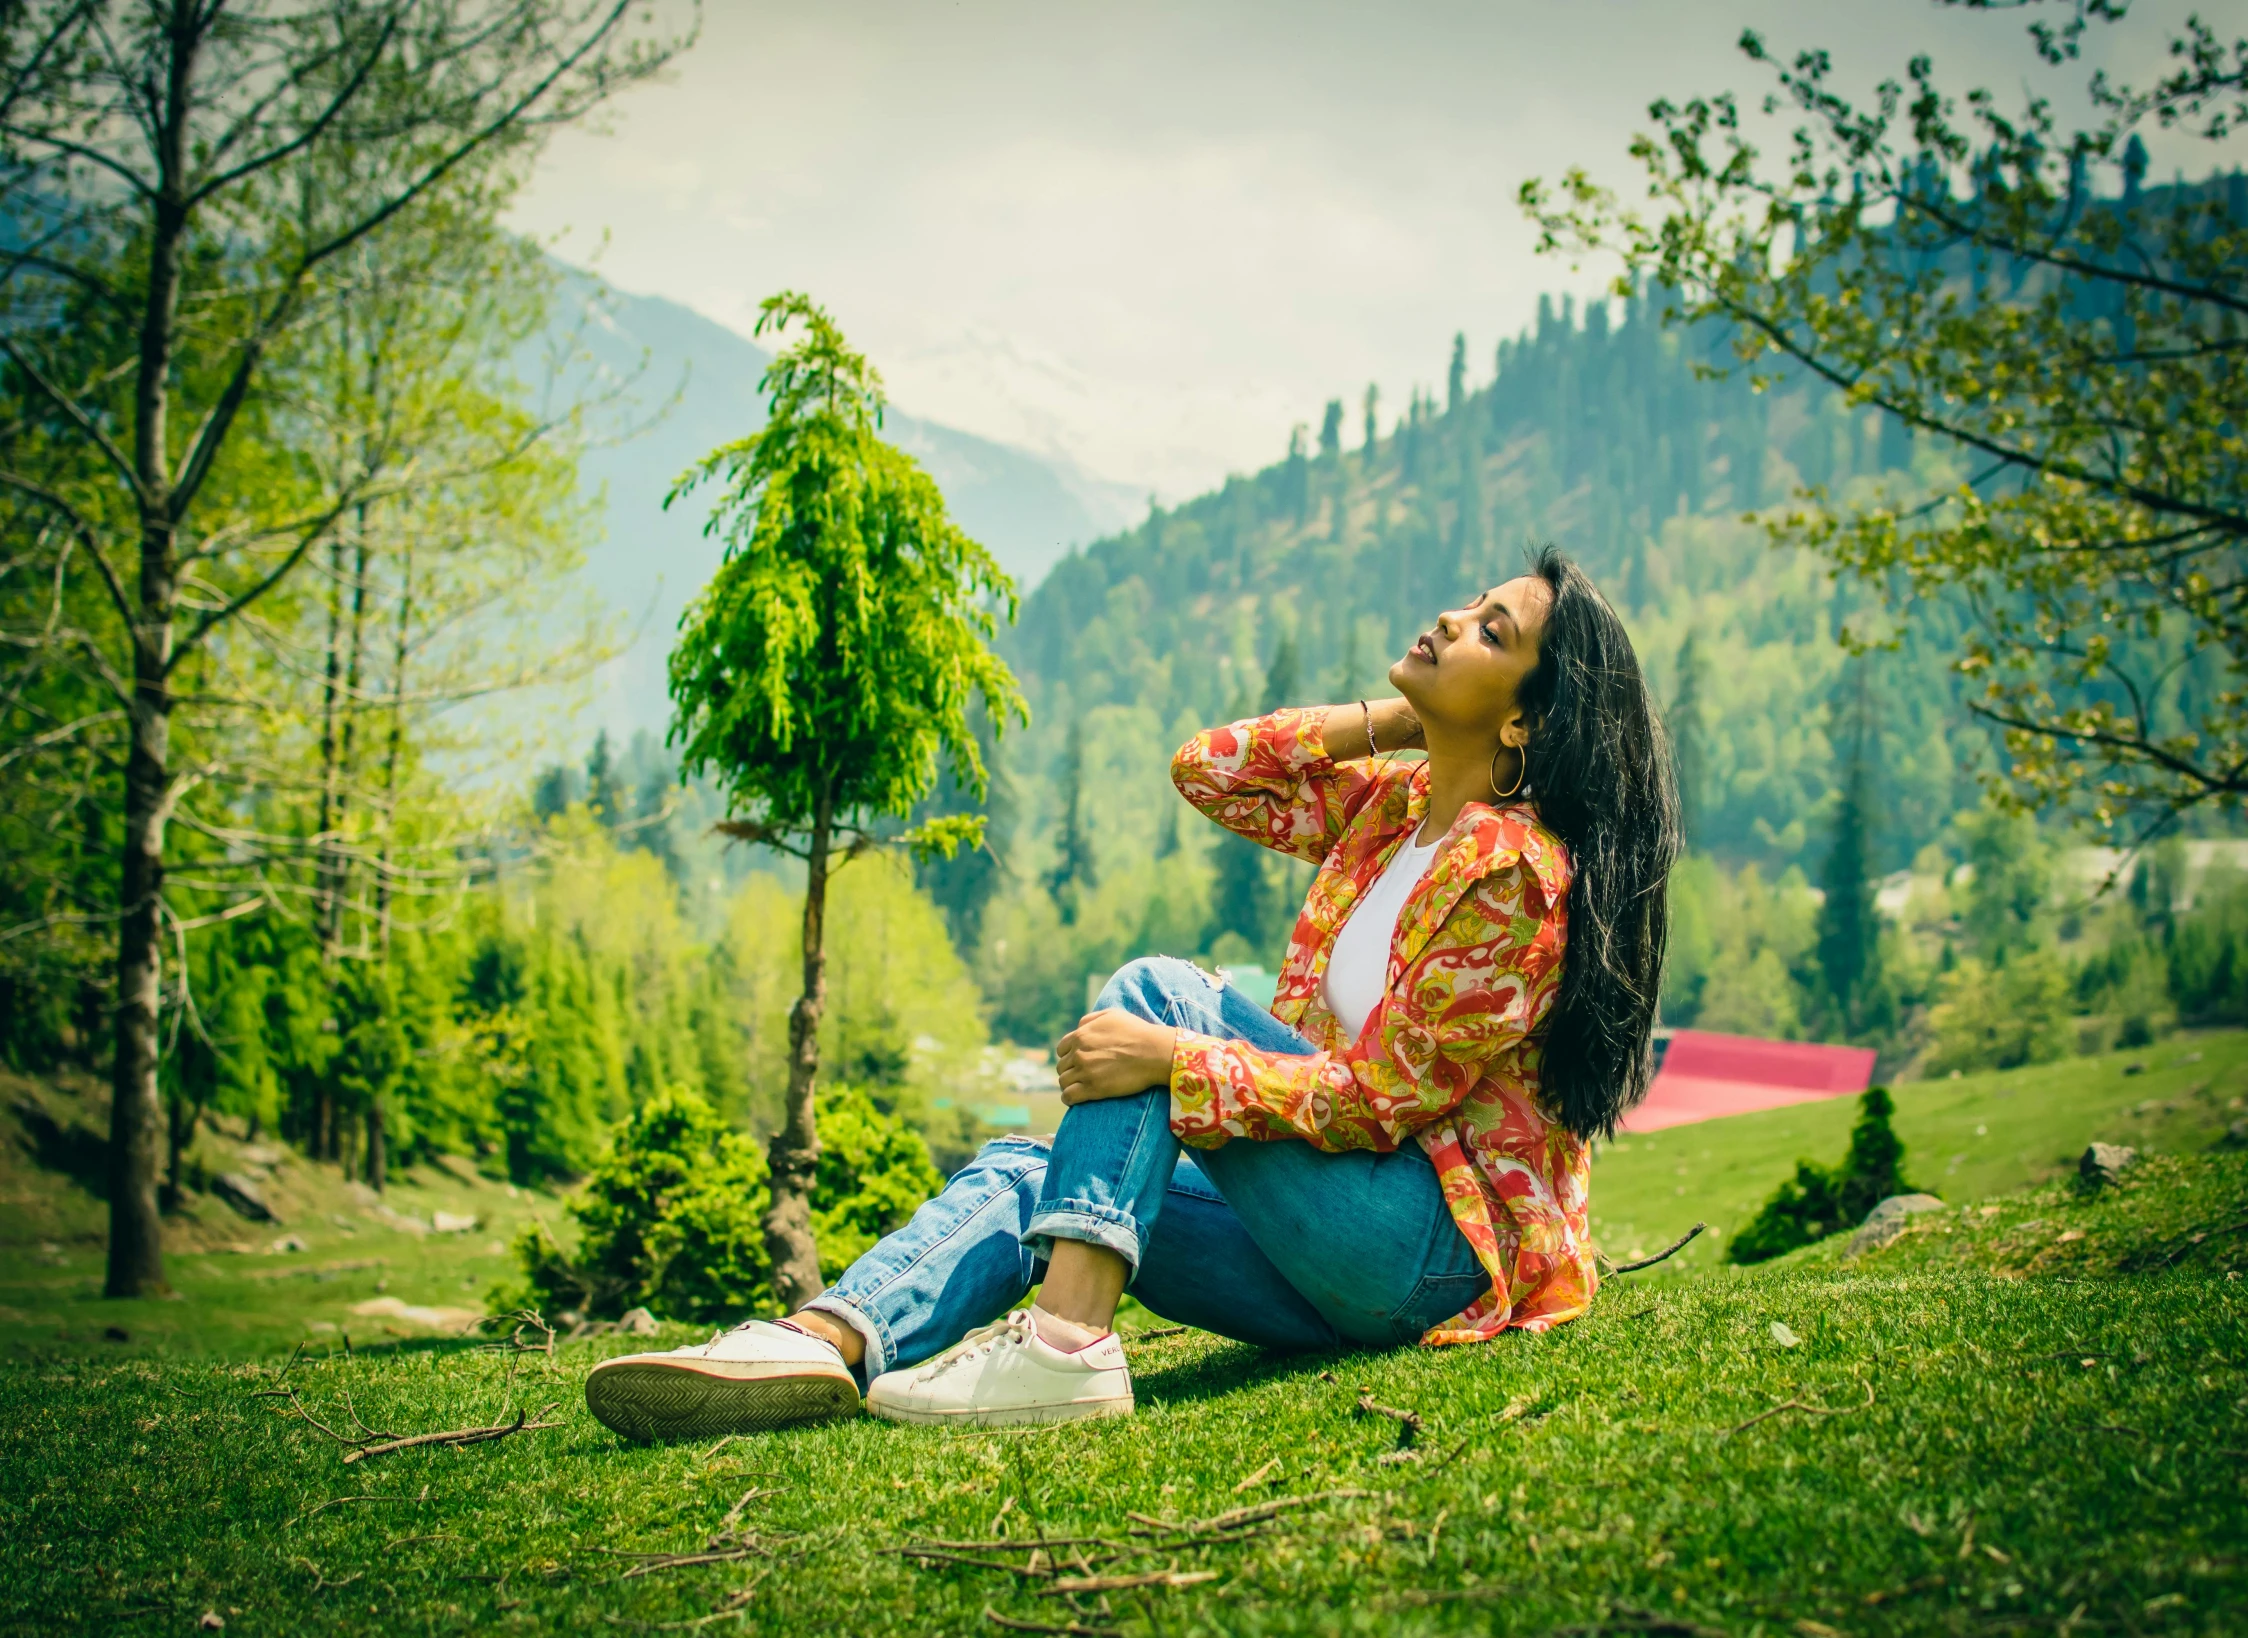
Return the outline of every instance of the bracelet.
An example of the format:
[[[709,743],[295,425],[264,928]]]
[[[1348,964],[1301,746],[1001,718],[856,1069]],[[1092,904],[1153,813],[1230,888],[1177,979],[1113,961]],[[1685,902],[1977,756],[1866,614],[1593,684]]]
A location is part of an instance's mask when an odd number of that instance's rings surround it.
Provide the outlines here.
[[[1371,757],[1379,754],[1370,707],[1367,701],[1362,697],[1359,701],[1364,721],[1364,725],[1369,748],[1367,755]]]

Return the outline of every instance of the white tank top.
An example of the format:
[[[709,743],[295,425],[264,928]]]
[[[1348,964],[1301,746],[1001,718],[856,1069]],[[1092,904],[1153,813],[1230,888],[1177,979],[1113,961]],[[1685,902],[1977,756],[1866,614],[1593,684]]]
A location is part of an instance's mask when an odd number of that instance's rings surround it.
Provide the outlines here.
[[[1412,891],[1426,873],[1443,841],[1443,835],[1423,846],[1409,840],[1400,845],[1380,877],[1355,904],[1330,953],[1321,988],[1324,1002],[1343,1026],[1348,1037],[1355,1040],[1386,991],[1388,959],[1400,914]]]

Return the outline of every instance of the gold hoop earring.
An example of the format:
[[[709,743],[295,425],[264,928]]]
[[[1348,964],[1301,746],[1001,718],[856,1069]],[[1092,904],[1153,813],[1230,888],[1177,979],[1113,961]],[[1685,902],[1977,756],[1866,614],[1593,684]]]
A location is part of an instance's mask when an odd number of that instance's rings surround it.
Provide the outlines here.
[[[1500,802],[1508,800],[1520,793],[1526,778],[1527,764],[1526,754],[1522,755],[1517,772],[1517,778],[1512,787],[1500,792],[1496,782],[1496,768],[1499,755],[1506,747],[1502,744],[1494,749],[1487,778],[1492,789]]]

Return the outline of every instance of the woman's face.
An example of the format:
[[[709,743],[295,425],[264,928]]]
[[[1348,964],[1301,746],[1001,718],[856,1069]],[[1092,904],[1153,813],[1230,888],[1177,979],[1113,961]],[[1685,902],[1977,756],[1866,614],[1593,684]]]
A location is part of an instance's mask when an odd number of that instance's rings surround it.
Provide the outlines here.
[[[1490,743],[1494,733],[1500,743],[1519,750],[1529,736],[1517,702],[1519,687],[1538,664],[1540,640],[1552,601],[1551,589],[1541,577],[1523,576],[1489,591],[1465,606],[1443,613],[1391,669],[1388,676],[1432,736]]]

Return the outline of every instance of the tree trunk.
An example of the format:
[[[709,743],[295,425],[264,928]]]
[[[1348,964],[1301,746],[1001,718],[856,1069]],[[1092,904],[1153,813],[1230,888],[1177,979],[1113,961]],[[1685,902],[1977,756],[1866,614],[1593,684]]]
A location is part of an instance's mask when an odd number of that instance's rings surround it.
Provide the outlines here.
[[[334,837],[339,797],[338,720],[341,690],[344,546],[340,533],[330,543],[330,587],[325,646],[320,749],[321,777],[316,826],[316,903],[323,964],[333,963],[340,918],[340,886]]]
[[[397,800],[398,770],[402,752],[402,711],[408,655],[414,564],[411,535],[403,548],[397,622],[393,649],[389,730],[384,769],[383,836],[376,878],[377,917],[382,956],[387,960],[392,934],[391,881]]]
[[[191,99],[201,24],[193,14],[175,13],[157,144],[162,175],[152,210],[148,268],[134,381],[133,450],[139,565],[124,799],[110,1151],[110,1227],[104,1295],[125,1298],[165,1293],[157,1175],[164,1113],[158,1083],[162,913],[167,822],[174,797],[169,770],[179,531],[168,436],[169,391],[176,351],[180,286],[188,217],[184,179]]]
[[[786,1312],[794,1312],[823,1289],[811,1221],[811,1198],[819,1152],[815,1118],[815,1090],[818,1067],[818,1032],[825,1001],[824,917],[833,829],[833,798],[823,794],[816,809],[810,847],[802,931],[803,989],[790,1017],[790,1072],[784,1121],[769,1143],[770,1203],[763,1226],[775,1293]]]
[[[378,1194],[386,1188],[387,1159],[385,1126],[381,1103],[378,1097],[370,1103],[366,1117],[366,1143],[365,1180]]]
[[[168,805],[169,697],[160,669],[149,664],[148,626],[144,623],[127,766],[110,1149],[110,1237],[105,1294],[120,1298],[164,1292],[157,1174],[163,1137],[163,1108],[158,1084],[161,939],[160,906],[164,875],[164,834]],[[169,571],[169,542],[144,554],[143,610],[151,600],[146,581],[152,557]],[[170,620],[161,621],[162,647],[169,649]],[[164,572],[162,597],[169,613],[169,575]]]

